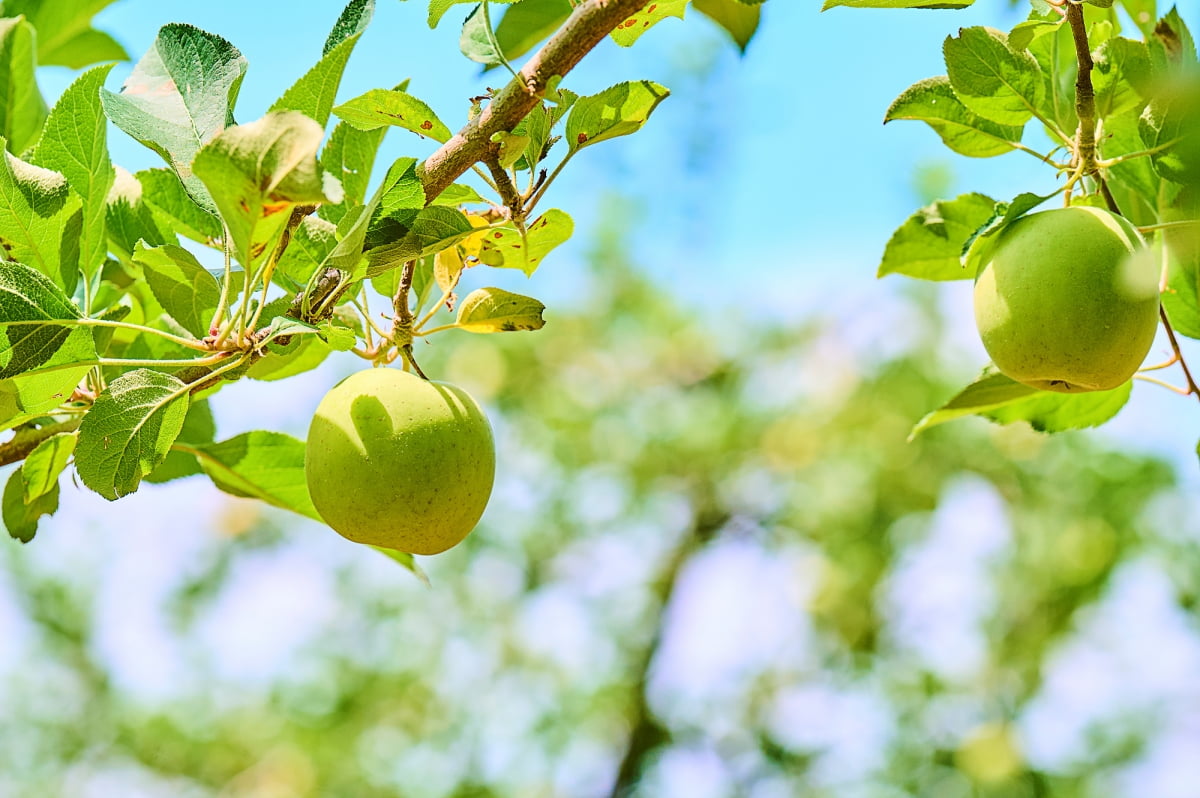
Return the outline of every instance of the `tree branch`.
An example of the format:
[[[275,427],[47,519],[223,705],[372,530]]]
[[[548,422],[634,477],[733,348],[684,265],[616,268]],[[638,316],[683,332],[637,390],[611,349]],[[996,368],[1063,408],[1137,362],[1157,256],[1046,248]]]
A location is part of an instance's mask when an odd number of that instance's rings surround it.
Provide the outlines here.
[[[1188,394],[1195,394],[1200,401],[1200,388],[1195,381],[1182,353],[1176,334],[1170,322],[1164,307],[1160,305],[1159,310],[1161,321],[1166,332],[1176,358],[1180,365],[1186,380]]]
[[[498,155],[498,145],[490,140],[497,132],[508,132],[536,107],[552,78],[564,76],[615,28],[646,5],[646,0],[585,0],[542,48],[526,64],[514,79],[507,84],[477,116],[427,159],[420,167],[420,175],[428,200],[435,198],[465,172],[489,154]]]
[[[1094,65],[1088,40],[1082,5],[1072,0],[1067,3],[1066,17],[1072,31],[1077,57],[1078,66],[1075,103],[1079,124],[1076,136],[1076,155],[1081,175],[1093,175],[1096,171],[1096,145],[1095,96],[1091,75]]]
[[[20,430],[9,440],[0,445],[0,466],[8,465],[24,459],[41,443],[57,434],[72,432],[78,428],[81,422],[81,418],[73,418],[65,421],[30,430]]]
[[[653,752],[669,742],[671,738],[669,731],[654,715],[649,706],[648,695],[650,672],[663,640],[666,623],[666,613],[673,598],[682,570],[696,552],[707,543],[729,522],[730,518],[722,509],[703,505],[697,512],[691,528],[668,558],[655,582],[654,591],[658,605],[658,623],[652,638],[643,653],[638,665],[633,712],[633,722],[609,798],[627,798],[636,787]]]

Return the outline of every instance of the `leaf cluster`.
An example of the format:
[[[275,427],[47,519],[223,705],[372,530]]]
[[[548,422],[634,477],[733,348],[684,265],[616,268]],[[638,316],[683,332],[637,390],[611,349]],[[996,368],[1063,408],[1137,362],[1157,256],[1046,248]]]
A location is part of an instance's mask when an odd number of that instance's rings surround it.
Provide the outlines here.
[[[395,128],[449,151],[462,146],[447,123],[403,83],[338,102],[338,90],[354,49],[373,19],[375,0],[350,0],[323,43],[316,61],[259,118],[241,119],[238,98],[249,64],[234,43],[187,24],[166,24],[118,91],[105,86],[111,63],[83,72],[49,110],[37,89],[38,64],[84,65],[127,57],[111,38],[90,28],[91,15],[106,3],[28,1],[0,7],[0,60],[9,98],[0,111],[0,429],[15,432],[0,448],[0,464],[25,461],[10,477],[3,504],[6,528],[24,541],[57,505],[57,477],[72,465],[81,483],[111,501],[136,491],[140,484],[206,473],[218,488],[316,518],[304,486],[302,441],[266,430],[219,442],[207,401],[225,386],[242,378],[278,381],[315,368],[334,352],[350,353],[372,363],[417,369],[413,340],[450,330],[481,334],[542,328],[544,306],[538,300],[493,287],[476,287],[458,301],[464,275],[474,267],[515,269],[530,277],[575,230],[568,212],[539,206],[564,167],[585,148],[638,131],[669,92],[654,81],[624,81],[594,95],[579,96],[557,79],[515,125],[494,135],[474,165],[472,180],[431,191],[418,156],[376,164],[383,138]],[[462,53],[477,63],[510,66],[569,20],[579,2],[496,0],[508,10],[496,23],[487,1],[476,4],[463,25]],[[165,165],[132,174],[111,162],[106,139],[109,122],[160,156]],[[758,3],[716,0],[700,6],[744,47],[759,24]],[[648,4],[611,32],[618,45],[628,45],[666,16],[683,17],[685,1]],[[457,0],[430,0],[428,23],[436,25]],[[475,97],[467,126],[496,99]],[[381,298],[391,313],[371,313]]]
[[[934,281],[973,279],[1006,226],[1049,200],[1101,206],[1123,214],[1146,233],[1165,265],[1162,303],[1173,330],[1190,337],[1200,336],[1200,71],[1193,37],[1176,8],[1157,14],[1154,2],[1099,0],[1082,5],[1078,32],[1069,21],[1075,0],[1058,3],[1036,3],[1027,18],[1008,31],[979,26],[963,28],[942,43],[946,74],[920,80],[901,93],[886,111],[884,121],[909,120],[924,122],[955,154],[976,158],[1034,156],[1047,167],[1045,188],[1001,201],[973,191],[920,208],[895,231],[885,248],[878,272]],[[1033,392],[988,369],[978,380],[916,426],[913,434],[942,421],[974,413],[1000,422],[1025,421],[1046,432],[1094,426],[1110,419],[1128,400],[1129,384],[1101,396],[1085,397]],[[867,0],[830,1],[825,7],[965,7],[971,3],[937,4]]]

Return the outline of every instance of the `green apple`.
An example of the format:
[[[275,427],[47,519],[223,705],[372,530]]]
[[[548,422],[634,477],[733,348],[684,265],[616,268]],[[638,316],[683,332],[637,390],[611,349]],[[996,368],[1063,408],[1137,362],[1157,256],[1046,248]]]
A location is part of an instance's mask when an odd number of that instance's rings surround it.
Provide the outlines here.
[[[492,489],[495,471],[495,449],[488,418],[469,394],[454,385],[430,381],[392,368],[373,368],[351,375],[333,387],[320,402],[309,429],[305,465],[307,483],[314,506],[329,526],[352,541],[418,554],[437,554],[461,542],[481,518]]]
[[[1020,218],[999,233],[977,274],[974,290],[975,317],[982,341],[998,370],[1017,381],[1041,389],[1064,393],[1114,389],[1129,379],[1143,363],[1157,331],[1159,300],[1159,269],[1138,231],[1126,219],[1096,207],[1077,206],[1031,214]]]

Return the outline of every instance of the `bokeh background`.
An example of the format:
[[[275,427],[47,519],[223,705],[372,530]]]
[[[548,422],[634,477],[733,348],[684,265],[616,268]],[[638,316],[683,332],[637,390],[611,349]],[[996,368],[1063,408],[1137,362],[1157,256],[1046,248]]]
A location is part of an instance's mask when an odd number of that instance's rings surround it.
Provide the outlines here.
[[[1143,384],[1116,422],[1101,430],[1050,437],[970,418],[905,442],[912,424],[972,377],[985,359],[972,331],[967,286],[875,281],[875,264],[890,233],[920,203],[971,189],[1000,198],[1054,188],[1055,174],[1021,153],[983,162],[951,157],[923,125],[880,123],[888,103],[913,81],[942,72],[940,41],[962,25],[1012,26],[1024,9],[982,1],[966,12],[816,11],[816,1],[770,0],[762,29],[744,57],[700,14],[660,24],[630,51],[605,43],[568,80],[582,94],[624,79],[652,78],[674,90],[643,132],[584,152],[548,196],[577,219],[577,236],[534,275],[470,275],[547,301],[545,330],[504,336],[439,335],[420,354],[427,373],[465,385],[487,406],[497,432],[500,469],[494,498],[480,527],[460,548],[422,561],[429,587],[393,562],[302,518],[220,493],[200,477],[151,486],[115,504],[65,484],[61,509],[28,545],[0,544],[0,797],[128,798],[601,798],[1200,797],[1200,518],[1196,404]],[[165,22],[187,21],[232,40],[251,61],[237,116],[253,120],[316,59],[340,2],[121,0],[96,18],[138,58]],[[340,98],[405,79],[455,128],[470,97],[501,81],[457,54],[458,9],[431,33],[421,0],[383,0],[351,62]],[[359,362],[348,355],[298,379],[229,386],[213,401],[220,438],[261,427],[302,435],[321,394]],[[152,154],[113,129],[114,160],[131,170],[159,165]],[[430,143],[392,132],[379,161],[429,154]],[[47,97],[57,96],[74,75],[50,68],[38,74]],[[1200,19],[1191,5],[1180,9],[1194,31]]]

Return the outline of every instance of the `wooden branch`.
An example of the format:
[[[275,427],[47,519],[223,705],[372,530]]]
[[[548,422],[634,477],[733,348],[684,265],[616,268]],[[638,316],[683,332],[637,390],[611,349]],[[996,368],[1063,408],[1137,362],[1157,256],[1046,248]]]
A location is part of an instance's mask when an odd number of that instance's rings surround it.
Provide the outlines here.
[[[1082,175],[1092,175],[1096,173],[1096,143],[1095,96],[1091,75],[1094,65],[1088,40],[1082,5],[1071,0],[1067,4],[1066,17],[1071,29],[1076,51],[1078,66],[1076,85],[1076,109],[1079,122],[1076,144],[1076,154]]]
[[[420,175],[427,197],[432,200],[475,164],[499,153],[498,146],[490,140],[497,132],[509,132],[536,107],[552,78],[564,76],[620,24],[647,4],[647,0],[585,0],[541,49],[477,116],[427,159],[420,167]]]
[[[0,445],[0,466],[8,465],[23,460],[41,443],[57,434],[72,432],[78,428],[81,418],[73,418],[66,421],[50,424],[46,426],[31,430],[18,430],[12,438]]]

